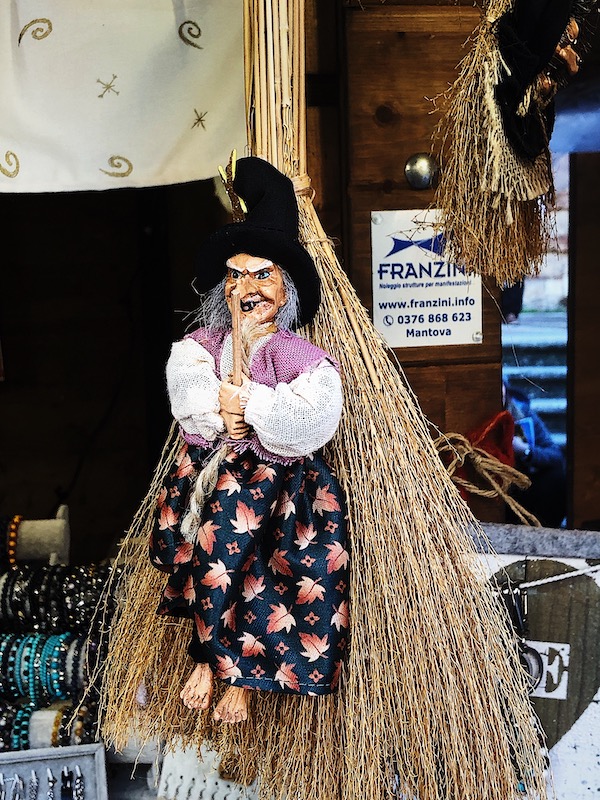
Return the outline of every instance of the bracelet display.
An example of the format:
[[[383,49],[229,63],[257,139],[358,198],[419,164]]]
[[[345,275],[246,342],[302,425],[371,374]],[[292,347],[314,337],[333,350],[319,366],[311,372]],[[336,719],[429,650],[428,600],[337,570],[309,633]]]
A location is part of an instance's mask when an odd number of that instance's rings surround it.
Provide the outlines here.
[[[110,625],[116,604],[106,587],[118,582],[119,575],[110,564],[78,566],[17,564],[13,560],[20,517],[0,519],[0,551],[3,552],[2,531],[6,537],[6,557],[0,560],[3,568],[0,574],[0,723],[0,752],[29,750],[30,745],[67,748],[73,745],[91,745],[96,741],[98,730],[97,688],[90,686],[90,675],[97,676],[98,667],[104,662],[108,638],[104,636]],[[57,788],[57,778],[48,779],[47,796],[73,797],[82,800],[85,792],[84,775],[72,765]],[[29,794],[15,784],[11,784],[20,800],[43,793],[39,778],[27,782]],[[95,617],[96,607],[102,599],[104,613]],[[13,780],[0,774],[0,800],[3,796],[1,780]]]

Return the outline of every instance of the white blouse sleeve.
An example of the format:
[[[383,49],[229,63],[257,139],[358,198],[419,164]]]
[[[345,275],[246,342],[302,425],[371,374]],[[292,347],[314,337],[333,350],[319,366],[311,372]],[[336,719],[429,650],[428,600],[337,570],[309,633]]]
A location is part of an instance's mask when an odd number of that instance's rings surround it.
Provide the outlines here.
[[[282,456],[295,458],[307,455],[317,450],[329,441],[335,433],[342,412],[342,396],[341,381],[338,372],[329,361],[323,360],[312,370],[301,375],[288,384],[280,383],[273,389],[264,385],[251,382],[249,389],[249,394],[245,410],[245,419],[254,429],[263,447],[273,453]]]
[[[218,414],[220,406],[218,398],[220,381],[215,372],[215,364],[213,356],[201,345],[193,339],[189,338],[174,343],[166,367],[167,387],[173,415],[187,434],[198,434],[208,441],[213,441],[225,428],[224,419]]]

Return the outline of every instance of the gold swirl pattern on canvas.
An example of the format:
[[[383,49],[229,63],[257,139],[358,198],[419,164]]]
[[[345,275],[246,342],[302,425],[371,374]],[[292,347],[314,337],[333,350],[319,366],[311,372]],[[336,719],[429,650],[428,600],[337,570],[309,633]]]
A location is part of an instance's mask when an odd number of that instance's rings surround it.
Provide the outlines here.
[[[129,176],[133,170],[133,163],[123,156],[113,155],[108,160],[108,165],[114,169],[110,170],[107,170],[100,168],[100,171],[111,177],[120,178]]]
[[[178,30],[179,36],[185,44],[200,49],[204,49],[194,40],[198,40],[201,36],[202,32],[199,26],[195,21],[187,20],[181,24]]]
[[[31,37],[36,40],[41,40],[47,37],[51,33],[53,28],[52,23],[48,18],[39,18],[31,21],[21,29],[18,39],[18,45],[20,46],[22,39],[28,31],[31,31]]]
[[[5,154],[5,162],[9,169],[7,169],[4,165],[0,163],[0,173],[9,178],[15,178],[19,174],[20,165],[19,159],[15,153],[11,151],[7,151]]]

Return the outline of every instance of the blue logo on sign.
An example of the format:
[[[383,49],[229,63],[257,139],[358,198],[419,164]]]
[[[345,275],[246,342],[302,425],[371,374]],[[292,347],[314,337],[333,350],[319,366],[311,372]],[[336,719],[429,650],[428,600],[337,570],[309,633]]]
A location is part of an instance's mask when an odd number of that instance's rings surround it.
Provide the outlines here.
[[[444,235],[440,233],[437,236],[422,240],[402,239],[392,236],[393,246],[386,258],[404,250],[412,246],[417,246],[426,251],[430,251],[437,255],[442,255],[445,247],[445,242]]]

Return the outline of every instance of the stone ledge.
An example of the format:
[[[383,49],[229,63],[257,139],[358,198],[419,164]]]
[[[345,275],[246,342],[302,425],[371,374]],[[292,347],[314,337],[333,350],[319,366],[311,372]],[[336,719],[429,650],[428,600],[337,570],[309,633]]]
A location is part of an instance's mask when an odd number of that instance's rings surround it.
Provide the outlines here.
[[[482,523],[481,525],[494,551],[499,554],[506,555],[519,555],[569,558],[600,559],[600,531],[574,530],[530,527],[522,525],[506,524]]]

